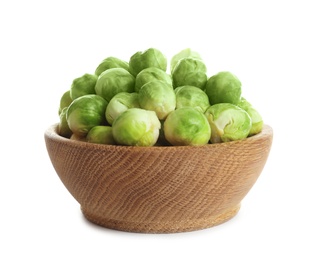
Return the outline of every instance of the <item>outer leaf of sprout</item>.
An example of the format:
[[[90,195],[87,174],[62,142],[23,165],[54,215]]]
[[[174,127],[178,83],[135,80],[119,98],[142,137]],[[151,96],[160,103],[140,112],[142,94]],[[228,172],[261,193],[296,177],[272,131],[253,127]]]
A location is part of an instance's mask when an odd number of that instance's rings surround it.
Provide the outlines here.
[[[154,67],[150,67],[143,70],[136,76],[135,87],[135,92],[139,92],[139,91],[143,85],[151,81],[159,80],[165,82],[171,86],[172,89],[173,87],[173,85],[171,76],[169,75],[164,71],[158,68]]]
[[[115,57],[111,57],[111,56],[103,60],[98,66],[95,71],[95,74],[98,76],[103,72],[108,69],[115,68],[122,68],[128,71],[129,71],[129,66],[128,62],[127,62]]]
[[[110,126],[96,126],[92,128],[91,128],[86,137],[87,142],[93,143],[106,144],[115,144],[115,142],[112,133],[112,127]]]
[[[263,121],[262,117],[258,111],[244,98],[242,97],[240,102],[238,104],[239,107],[243,109],[248,113],[250,117],[252,122],[252,126],[250,130],[249,136],[254,135],[262,131],[263,125]]]
[[[140,89],[139,94],[139,101],[140,107],[147,110],[151,110],[155,112],[160,120],[165,119],[169,113],[175,109],[176,105],[176,98],[174,90],[170,86],[170,85],[162,81],[155,80],[157,81],[152,81],[147,83]]]
[[[70,138],[72,134],[72,132],[68,125],[66,118],[66,114],[68,107],[64,107],[61,112],[59,116],[60,116],[60,121],[58,127],[58,131],[59,135],[64,136],[62,137]]]
[[[151,67],[155,67],[160,69],[164,71],[166,71],[167,67],[167,60],[163,53],[157,49],[153,48],[150,48],[142,52],[141,51],[137,52],[130,57],[129,64],[129,69],[132,75],[136,76],[140,72],[144,69]]]
[[[72,99],[70,95],[70,90],[66,90],[68,91],[64,92],[60,100],[59,111],[58,109],[58,114],[60,114],[64,108],[69,106],[73,100]]]
[[[176,109],[183,107],[191,107],[195,108],[201,112],[204,113],[206,110],[210,105],[208,97],[206,93],[202,90],[196,87],[192,86],[183,86],[175,89],[176,99]]]
[[[170,71],[172,72],[174,68],[180,59],[181,60],[183,58],[190,58],[201,59],[201,57],[199,53],[191,50],[190,48],[186,48],[181,51],[173,56],[170,62]]]
[[[68,108],[66,114],[66,119],[69,127],[74,134],[79,137],[83,137],[86,136],[90,129],[95,126],[103,124],[105,121],[105,111],[108,104],[106,100],[101,97],[97,95],[92,94],[90,95],[86,95],[78,98],[73,101]]]
[[[181,86],[188,85],[194,86],[204,90],[207,80],[207,74],[206,76],[207,69],[205,65],[202,60],[191,58],[184,58],[180,60],[179,60],[175,66],[172,73],[173,84],[174,88]]]
[[[207,144],[210,138],[211,130],[208,122],[206,118],[203,113],[199,112],[197,109],[189,107],[184,107],[175,110],[169,114],[164,123],[164,132],[166,140],[173,145],[180,146],[185,146],[190,145],[194,146],[203,145]]]
[[[128,93],[134,92],[135,78],[126,70],[122,68],[113,68],[105,71],[99,76],[95,87],[96,94],[102,97],[107,101],[110,102],[111,99],[117,94],[121,92],[130,92]]]
[[[106,113],[105,114],[107,122],[111,125],[112,125],[113,121],[123,112],[130,108],[138,108],[140,107],[138,99],[138,93],[132,92],[134,93],[123,92],[119,92],[121,93],[116,94],[110,101],[106,109]]]
[[[230,72],[224,71],[217,74],[209,78],[206,84],[206,94],[208,95],[211,106],[212,105],[220,103],[225,103],[238,104],[240,101],[242,89],[241,91],[241,83],[239,79],[234,75]]]
[[[132,108],[125,111],[119,115],[113,123],[112,130],[113,136],[117,144],[133,146],[153,146],[157,141],[159,136],[159,132],[161,125],[159,120],[156,115],[154,111],[150,111],[138,108]]]
[[[251,119],[247,112],[235,105],[228,103],[220,103],[211,106],[206,110],[205,115],[207,118],[211,128],[211,136],[210,141],[213,143],[227,142],[232,141],[245,139],[249,134],[251,127]]]
[[[72,99],[73,100],[79,97],[89,94],[95,94],[95,87],[97,80],[97,76],[93,74],[86,74],[88,73],[84,74],[84,75],[73,80],[70,90],[70,96]]]

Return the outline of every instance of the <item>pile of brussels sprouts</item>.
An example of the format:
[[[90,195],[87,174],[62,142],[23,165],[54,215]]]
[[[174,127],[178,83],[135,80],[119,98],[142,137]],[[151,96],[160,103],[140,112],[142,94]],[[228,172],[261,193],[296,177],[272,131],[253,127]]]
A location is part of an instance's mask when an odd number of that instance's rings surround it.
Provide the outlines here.
[[[97,67],[94,74],[85,74],[73,80],[71,86],[62,96],[60,100],[59,112],[60,120],[58,127],[58,131],[61,136],[72,139],[103,144],[138,146],[169,145],[182,146],[189,145],[196,146],[211,143],[218,143],[244,139],[261,131],[263,124],[261,116],[257,111],[245,98],[241,97],[241,83],[237,77],[228,71],[222,71],[208,78],[206,65],[198,53],[188,49],[183,50],[173,56],[169,64],[170,73],[167,72],[168,66],[167,58],[158,49],[150,48],[142,52],[137,52],[131,56],[129,62],[124,61],[115,57],[107,57]]]

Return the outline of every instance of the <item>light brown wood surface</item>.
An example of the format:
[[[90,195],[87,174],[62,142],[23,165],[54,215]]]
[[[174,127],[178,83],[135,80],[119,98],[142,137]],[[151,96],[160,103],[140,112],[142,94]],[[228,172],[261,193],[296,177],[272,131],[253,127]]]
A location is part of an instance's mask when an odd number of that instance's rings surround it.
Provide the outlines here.
[[[168,233],[189,231],[207,228],[220,224],[232,218],[239,210],[241,201],[253,186],[260,174],[268,157],[272,142],[273,132],[271,126],[265,125],[261,133],[243,140],[219,144],[213,144],[197,147],[190,146],[168,147],[135,147],[94,144],[67,139],[60,136],[56,133],[56,125],[52,125],[45,133],[46,147],[53,165],[58,175],[65,186],[81,206],[82,211],[85,217],[92,222],[108,228],[134,232],[153,233]]]

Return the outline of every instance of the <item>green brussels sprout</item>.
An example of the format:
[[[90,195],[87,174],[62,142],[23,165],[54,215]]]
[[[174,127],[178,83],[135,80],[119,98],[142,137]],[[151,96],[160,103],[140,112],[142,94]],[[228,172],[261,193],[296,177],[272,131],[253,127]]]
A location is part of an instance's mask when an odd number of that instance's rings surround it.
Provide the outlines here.
[[[142,52],[137,52],[130,57],[129,64],[129,69],[132,75],[137,76],[137,74],[143,70],[143,69],[151,67],[155,67],[160,69],[164,71],[166,71],[167,67],[167,60],[163,53],[158,50],[154,48],[150,48]]]
[[[182,59],[183,58],[193,58],[202,60],[200,54],[196,52],[191,50],[190,48],[186,48],[173,56],[170,62],[170,71],[172,72],[178,61]]]
[[[68,107],[64,107],[59,115],[60,119],[58,126],[58,131],[59,135],[64,136],[62,137],[70,138],[72,134],[73,134],[68,125],[66,118],[66,114]]]
[[[59,116],[60,114],[64,108],[69,106],[73,100],[72,99],[70,95],[70,90],[67,90],[62,96],[60,100],[60,103],[58,112]]]
[[[81,96],[89,94],[95,94],[95,87],[97,80],[97,76],[92,74],[86,74],[88,73],[84,74],[84,75],[73,80],[70,90],[70,95],[72,99],[73,100]]]
[[[121,113],[130,108],[138,108],[140,107],[138,99],[138,93],[135,92],[131,93],[125,92],[121,92],[117,94],[110,100],[110,101],[106,109],[105,115],[107,121],[111,126],[113,122]]]
[[[181,86],[188,85],[194,86],[204,90],[207,80],[207,76],[206,74],[207,70],[206,66],[203,62],[203,61],[198,59],[192,58],[184,58],[180,60],[179,60],[175,66],[172,73],[172,76],[174,88]]]
[[[91,95],[86,95],[78,98],[73,101],[68,108],[66,113],[66,117],[68,125],[72,132],[79,137],[83,137],[86,136],[90,129],[95,126],[103,124],[105,121],[105,112],[108,102],[100,96],[93,94],[89,94]]]
[[[145,110],[140,108],[132,108],[125,111],[118,116],[113,123],[112,128],[113,137],[117,144],[135,146],[153,146],[157,142],[161,125],[159,120],[156,115],[154,111]]]
[[[81,141],[82,142],[86,142],[87,140],[86,141],[86,136],[77,136],[76,134],[72,134],[70,138],[70,140]]]
[[[86,137],[87,142],[91,143],[106,144],[115,144],[115,142],[112,133],[112,127],[110,126],[94,126],[94,127],[90,129]]]
[[[95,75],[99,76],[101,73],[108,69],[113,68],[122,68],[128,71],[129,71],[129,63],[120,59],[119,59],[115,57],[108,57],[102,61],[98,66],[95,71]]]
[[[103,72],[98,78],[95,88],[96,94],[102,97],[107,101],[110,102],[111,99],[117,94],[121,92],[128,92],[130,93],[134,91],[135,79],[128,71],[122,68],[112,68]]]
[[[230,103],[236,105],[239,103],[241,96],[241,82],[236,76],[231,73],[227,71],[223,71],[209,78],[206,84],[206,94],[208,95],[211,106],[218,103]]]
[[[204,113],[206,110],[210,105],[208,97],[206,93],[202,90],[196,87],[192,86],[180,86],[182,87],[178,87],[175,89],[176,99],[176,109],[183,107],[192,107],[197,109],[201,112]]]
[[[166,118],[171,111],[175,110],[176,104],[176,98],[174,90],[170,86],[170,85],[162,81],[155,80],[157,81],[152,81],[147,83],[140,89],[139,94],[139,101],[140,107],[147,110],[151,110],[156,112],[158,118],[162,120]]]
[[[211,134],[210,141],[213,143],[227,142],[232,141],[245,139],[249,134],[251,127],[251,119],[247,112],[237,106],[230,103],[219,103],[209,107],[206,111],[205,115],[210,125],[211,129]]]
[[[171,76],[169,75],[164,71],[158,68],[154,67],[150,67],[143,70],[136,76],[135,87],[135,92],[139,92],[139,91],[143,85],[151,81],[155,80],[159,80],[163,81],[167,83],[173,88],[173,85]]]
[[[263,127],[263,120],[260,114],[246,99],[242,97],[240,103],[239,101],[238,106],[246,111],[249,115],[251,119],[252,125],[249,135],[249,136],[257,134],[261,132]]]
[[[211,132],[210,126],[206,118],[203,113],[194,108],[188,107],[182,107],[171,112],[167,117],[164,123],[164,132],[166,140],[173,145],[182,146],[191,145],[193,146],[204,145],[208,143],[210,138]]]

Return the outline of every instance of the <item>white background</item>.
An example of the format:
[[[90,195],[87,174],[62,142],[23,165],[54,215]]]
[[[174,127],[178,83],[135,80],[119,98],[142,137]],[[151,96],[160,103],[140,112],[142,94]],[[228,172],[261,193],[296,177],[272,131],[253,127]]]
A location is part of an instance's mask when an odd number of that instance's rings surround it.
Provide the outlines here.
[[[317,259],[316,244],[317,239],[316,210],[317,186],[316,177],[317,114],[316,103],[317,75],[316,4],[309,0],[289,1],[174,1],[122,1],[21,1],[0,2],[0,96],[1,166],[0,179],[0,259],[184,259],[290,259]],[[243,201],[241,210],[235,218],[222,225],[206,230],[178,234],[158,235],[137,234],[109,230],[89,223],[83,218],[78,204],[68,192],[57,176],[48,157],[44,141],[44,131],[52,124],[58,121],[57,111],[60,97],[70,86],[73,79],[85,73],[93,73],[100,61],[108,56],[114,56],[127,60],[133,54],[151,47],[159,48],[169,59],[177,52],[188,47],[199,52],[204,59],[210,76],[222,70],[229,70],[239,77],[243,85],[243,94],[261,113],[265,122],[274,128],[274,140],[270,156],[258,181]]]

